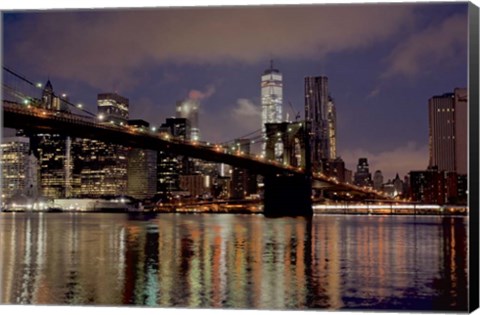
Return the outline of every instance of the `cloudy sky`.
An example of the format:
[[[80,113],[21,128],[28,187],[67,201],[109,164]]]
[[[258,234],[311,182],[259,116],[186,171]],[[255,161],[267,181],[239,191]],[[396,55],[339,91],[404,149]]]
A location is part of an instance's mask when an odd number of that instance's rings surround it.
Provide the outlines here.
[[[305,76],[328,76],[331,94],[337,106],[338,153],[353,170],[359,157],[368,157],[372,173],[380,168],[388,180],[398,172],[402,176],[412,169],[424,169],[428,162],[428,124],[427,105],[429,97],[453,91],[455,87],[467,87],[467,5],[463,3],[407,3],[403,4],[366,4],[278,6],[138,9],[107,10],[3,12],[3,64],[36,82],[45,82],[49,77],[56,93],[68,93],[72,102],[84,104],[91,111],[96,111],[96,97],[98,93],[114,91],[130,99],[130,117],[144,119],[158,126],[168,117],[175,115],[176,100],[195,98],[201,100],[200,129],[202,140],[222,142],[241,136],[260,128],[260,75],[268,67],[271,57],[284,76],[284,111],[292,117],[297,111],[304,112],[303,80]]]

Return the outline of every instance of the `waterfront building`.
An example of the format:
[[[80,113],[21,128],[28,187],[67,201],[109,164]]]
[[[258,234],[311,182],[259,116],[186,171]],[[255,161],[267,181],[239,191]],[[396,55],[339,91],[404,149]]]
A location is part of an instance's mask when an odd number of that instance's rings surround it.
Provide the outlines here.
[[[374,173],[373,184],[373,188],[376,190],[381,190],[383,186],[384,182],[384,179],[381,171],[379,170],[378,170]]]
[[[410,189],[409,193],[411,200],[429,204],[437,204],[441,205],[448,204],[466,204],[466,176],[464,175],[459,176],[454,172],[448,172],[443,170],[439,170],[436,166],[423,171],[412,171],[409,173],[410,181]]]
[[[317,171],[321,169],[320,161],[323,159],[332,159],[336,158],[336,112],[333,100],[329,95],[328,80],[327,76],[319,76],[317,77],[305,77],[305,83],[304,87],[305,97],[305,118],[310,136],[310,144],[312,167],[313,171]]]
[[[39,170],[38,159],[30,152],[30,139],[27,137],[10,137],[2,139],[0,160],[1,168],[2,200],[6,200],[11,198],[16,195],[24,195],[31,198],[38,198],[39,187],[38,183],[39,179]]]
[[[74,196],[83,197],[92,197],[97,198],[102,196],[117,195],[126,195],[127,191],[128,173],[127,169],[128,165],[127,160],[129,149],[120,145],[107,143],[102,141],[90,139],[84,139],[78,138],[73,141],[72,151],[74,152],[73,163],[73,168]],[[115,93],[102,93],[97,95],[97,102],[98,120],[105,124],[126,125],[128,120],[129,103],[128,99]]]
[[[33,153],[39,162],[40,174],[40,194],[45,197],[50,198],[60,198],[69,197],[73,194],[74,186],[74,181],[72,171],[72,156],[71,152],[72,142],[69,137],[56,134],[24,134],[30,138],[30,148]]]
[[[456,88],[453,93],[448,93],[430,98],[428,103],[429,115],[429,167],[438,167],[439,171],[455,172],[465,175],[467,174],[467,94],[467,90],[463,88]]]
[[[189,136],[185,139],[190,139],[193,141],[200,141],[199,120],[199,101],[190,99],[182,101],[178,101],[176,105],[176,114],[178,118],[183,118],[188,120],[189,124]]]
[[[73,171],[74,177],[79,180],[76,186],[75,195],[81,197],[98,197],[108,195],[125,195],[127,192],[127,159],[128,149],[119,145],[109,144],[99,140],[83,139],[75,139],[73,150],[75,153],[75,157],[73,161]]]
[[[165,199],[172,195],[173,192],[180,190],[180,174],[187,174],[193,172],[193,163],[186,157],[178,156],[165,151],[157,151],[157,193],[162,199]],[[180,140],[189,140],[191,135],[191,128],[190,121],[186,118],[167,118],[165,123],[161,125],[158,131],[161,133],[165,133]]]
[[[119,95],[116,93],[100,93],[97,97],[98,115],[98,119],[103,122],[107,124],[125,125],[129,117],[129,99]]]
[[[201,174],[188,174],[186,175],[180,175],[179,177],[180,185],[180,189],[189,192],[190,197],[194,198],[201,197],[205,195],[210,193],[209,188],[206,184],[206,177]]]
[[[272,60],[269,68],[264,71],[261,77],[261,108],[262,112],[261,121],[262,137],[264,141],[262,145],[262,155],[266,157],[266,146],[267,136],[265,123],[280,123],[282,120],[283,88],[283,77],[279,70],[274,68]],[[277,143],[275,147],[275,157],[281,157],[283,152],[281,143]]]
[[[139,199],[144,199],[153,197],[157,190],[157,182],[156,178],[157,174],[157,151],[135,148],[130,148],[127,159],[127,194],[132,197]],[[129,120],[128,125],[135,128],[149,129],[149,123],[143,120]]]
[[[221,175],[216,178],[215,178],[213,182],[211,192],[212,190],[212,197],[216,199],[226,199],[230,198],[231,192],[230,194],[231,184],[231,177],[229,176],[225,176]]]
[[[354,184],[360,186],[365,186],[370,187],[373,185],[371,177],[371,173],[369,172],[369,168],[368,159],[366,158],[359,158],[357,166],[357,171],[355,172],[354,179]]]
[[[250,171],[246,169],[236,167],[232,167],[232,172],[230,194],[230,198],[238,200],[243,199],[248,196],[257,193],[257,176]],[[235,150],[244,154],[250,154],[250,139],[236,139],[234,143]]]

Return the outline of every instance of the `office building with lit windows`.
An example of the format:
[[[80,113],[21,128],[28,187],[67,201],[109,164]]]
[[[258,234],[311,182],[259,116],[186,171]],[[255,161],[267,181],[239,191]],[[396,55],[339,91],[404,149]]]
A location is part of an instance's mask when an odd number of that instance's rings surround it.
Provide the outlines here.
[[[261,121],[262,137],[264,141],[262,148],[262,155],[266,157],[266,143],[268,136],[266,133],[266,128],[265,124],[270,123],[278,123],[282,122],[283,87],[283,76],[278,69],[274,68],[272,60],[269,68],[264,71],[261,77]],[[280,142],[275,147],[275,157],[281,157],[283,151]]]
[[[231,185],[230,192],[230,198],[233,199],[239,200],[243,199],[247,196],[257,193],[257,184],[256,177],[258,177],[249,170],[237,167],[233,167],[230,185]],[[235,150],[238,151],[243,152],[243,154],[250,154],[250,139],[236,139],[234,143]]]
[[[98,197],[108,195],[127,195],[127,159],[128,149],[122,146],[109,144],[98,140],[86,139],[77,139],[73,149],[75,156],[73,168],[73,174],[78,180],[75,191],[75,195],[79,197]]]
[[[119,95],[116,93],[102,93],[97,95],[98,116],[99,120],[106,123],[110,123],[118,125],[122,125],[126,124],[129,117],[129,99]]]
[[[127,174],[129,149],[121,145],[106,143],[102,141],[90,139],[75,139],[72,151],[74,151],[73,168],[74,190],[75,196],[82,197],[98,197],[110,195],[127,195],[128,189],[127,190],[128,172]],[[102,122],[106,124],[126,125],[129,117],[129,100],[126,98],[115,93],[103,93],[97,95],[97,101],[98,119]]]
[[[305,109],[305,119],[309,128],[312,169],[315,171],[320,171],[322,166],[320,162],[323,158],[333,160],[337,157],[336,132],[336,111],[333,98],[329,95],[328,78],[325,76],[320,76],[316,77],[305,77],[304,81]]]
[[[337,137],[336,130],[336,110],[334,100],[329,95],[329,99],[327,107],[327,123],[328,145],[328,156],[330,160],[335,160],[337,157],[337,145],[336,141]]]
[[[54,134],[26,134],[20,132],[18,133],[30,137],[30,148],[32,152],[39,161],[40,177],[40,194],[45,197],[50,198],[63,198],[72,196],[74,188],[74,178],[72,172],[72,142],[70,138],[62,135]]]
[[[127,195],[139,199],[145,199],[153,197],[156,193],[157,159],[157,152],[153,150],[134,148],[130,148],[127,157]],[[148,122],[141,120],[129,120],[128,123],[131,127],[147,129],[150,127]]]
[[[454,172],[465,175],[467,174],[467,125],[467,89],[463,88],[456,88],[453,93],[448,93],[430,98],[428,103],[429,121],[429,167],[438,167],[438,171]]]
[[[30,152],[30,141],[28,137],[11,137],[2,139],[0,160],[1,168],[2,200],[7,200],[17,195],[24,195],[35,199],[38,195],[38,184],[39,176],[38,159]]]
[[[174,192],[180,190],[180,174],[190,174],[193,167],[193,162],[186,157],[178,156],[165,151],[160,150],[157,154],[157,193],[161,198],[166,199]],[[191,128],[190,121],[185,118],[167,118],[165,123],[161,125],[158,131],[161,133],[166,133],[175,138],[182,140],[189,140],[191,135]]]
[[[357,166],[357,170],[354,175],[354,184],[359,186],[363,186],[372,187],[373,184],[371,174],[369,171],[369,167],[368,160],[367,158],[359,158]]]

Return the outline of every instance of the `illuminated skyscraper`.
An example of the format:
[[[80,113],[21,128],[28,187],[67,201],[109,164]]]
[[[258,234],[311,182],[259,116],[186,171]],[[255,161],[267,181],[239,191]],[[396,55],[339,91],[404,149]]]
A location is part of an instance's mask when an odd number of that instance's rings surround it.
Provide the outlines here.
[[[30,148],[39,161],[40,167],[40,189],[43,196],[51,198],[59,198],[70,197],[72,193],[72,176],[71,153],[71,142],[69,137],[56,134],[30,134]]]
[[[310,141],[312,168],[315,171],[319,171],[321,167],[320,162],[323,159],[327,159],[331,157],[329,147],[329,127],[328,123],[329,111],[329,105],[328,78],[324,76],[318,77],[305,77],[305,119],[309,124],[310,128],[309,132],[310,136]],[[331,112],[334,115],[334,107],[332,101]]]
[[[333,160],[337,158],[336,137],[337,137],[336,132],[336,110],[335,106],[334,101],[330,96],[329,99],[327,109],[327,114],[328,136],[328,154],[329,159]]]
[[[102,141],[89,139],[77,139],[74,144],[73,174],[78,178],[78,185],[75,190],[75,195],[82,197],[97,197],[105,195],[122,195],[127,193],[127,149],[121,146],[106,143]]]
[[[181,101],[177,102],[176,108],[176,112],[177,118],[184,118],[188,120],[190,125],[190,133],[189,138],[193,141],[197,141],[200,139],[199,122],[199,117],[198,119],[199,111],[199,102],[195,100],[189,100]]]
[[[180,157],[165,151],[158,151],[157,158],[157,193],[163,198],[168,198],[172,192],[180,190],[180,173],[186,174],[190,173],[190,167],[193,163],[186,157]],[[189,120],[185,118],[168,118],[164,124],[159,128],[159,132],[164,132],[169,134],[173,137],[183,140],[189,140],[191,133]]]
[[[265,123],[280,123],[282,120],[283,88],[283,77],[279,70],[273,67],[273,61],[271,61],[270,68],[265,70],[261,77],[261,96],[262,118],[261,122],[262,124],[262,132],[264,143],[262,146],[262,155],[265,156],[267,137]],[[275,147],[275,157],[281,156],[282,152],[281,143]]]
[[[354,179],[354,184],[360,186],[366,186],[371,187],[373,184],[371,176],[371,174],[369,171],[369,166],[367,158],[359,158],[357,166],[357,171],[355,172]]]
[[[127,163],[128,149],[121,145],[106,143],[102,141],[90,139],[77,139],[74,141],[73,168],[73,175],[75,183],[75,195],[86,197],[97,197],[107,195],[122,195],[127,194]],[[125,125],[128,119],[129,100],[115,93],[102,93],[97,96],[98,114],[99,120],[106,124]]]
[[[438,167],[438,171],[456,172],[460,174],[467,174],[467,90],[456,88],[453,93],[446,93],[440,96],[435,96],[429,99],[428,107],[429,109],[429,167]]]

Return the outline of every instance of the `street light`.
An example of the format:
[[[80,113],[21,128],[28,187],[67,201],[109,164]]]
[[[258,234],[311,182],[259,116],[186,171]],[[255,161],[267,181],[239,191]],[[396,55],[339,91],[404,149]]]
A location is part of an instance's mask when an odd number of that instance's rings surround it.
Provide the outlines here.
[[[98,116],[98,120],[103,121],[105,117],[104,116],[103,114],[99,114]]]

